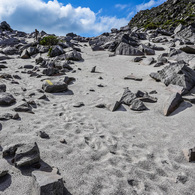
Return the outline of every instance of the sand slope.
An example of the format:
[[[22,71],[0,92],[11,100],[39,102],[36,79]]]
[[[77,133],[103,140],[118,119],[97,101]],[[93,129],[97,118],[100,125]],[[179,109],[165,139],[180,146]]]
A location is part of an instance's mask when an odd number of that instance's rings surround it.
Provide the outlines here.
[[[194,128],[195,120],[194,116],[195,106],[184,101],[177,110],[168,117],[162,115],[162,105],[165,99],[171,94],[162,83],[158,83],[149,77],[150,73],[161,69],[132,62],[133,57],[127,56],[120,56],[108,57],[109,52],[105,51],[92,52],[90,47],[84,45],[81,49],[84,62],[76,62],[72,67],[77,71],[66,75],[75,77],[76,81],[69,88],[69,92],[57,94],[47,94],[50,101],[38,100],[41,95],[36,89],[41,89],[43,79],[48,77],[44,76],[40,78],[31,77],[27,74],[22,74],[19,67],[28,64],[35,65],[33,58],[25,60],[16,57],[7,61],[8,68],[2,72],[17,74],[23,79],[18,80],[19,84],[12,84],[6,80],[0,80],[7,85],[7,91],[14,95],[17,100],[17,104],[10,107],[0,107],[0,113],[6,113],[21,103],[23,98],[34,100],[37,104],[37,108],[33,110],[35,114],[19,113],[21,121],[12,120],[0,122],[2,126],[0,133],[0,144],[2,148],[10,143],[31,142],[36,141],[40,149],[42,159],[46,166],[52,166],[57,167],[65,182],[65,186],[71,195],[128,195],[132,194],[165,195],[170,194],[181,195],[194,194],[195,188],[195,174],[194,163],[188,163],[182,153],[182,149],[194,147],[194,141],[195,133]],[[139,90],[149,92],[155,89],[158,93],[152,96],[159,98],[157,103],[145,103],[149,110],[141,112],[132,111],[126,106],[122,106],[116,113],[105,109],[96,108],[95,105],[102,103],[113,103],[121,98],[125,87],[129,87],[132,92]],[[0,182],[0,195],[26,195],[31,194],[32,185],[31,170],[20,170],[9,164],[3,159],[1,154],[0,160],[1,166],[9,167],[9,175],[6,181]],[[122,79],[131,73],[144,79],[140,82],[127,80]],[[42,139],[35,134],[41,130],[49,134],[50,139]],[[85,106],[78,108],[72,106],[78,102],[83,102]],[[50,77],[51,80],[63,80],[64,76]],[[97,73],[90,72],[95,65]],[[62,138],[66,140],[66,144],[59,143]],[[32,93],[36,93],[30,99],[28,95]],[[22,91],[21,87],[25,87],[27,91]],[[100,83],[105,87],[97,87]],[[94,92],[89,90],[94,88]],[[103,79],[99,79],[100,75]]]

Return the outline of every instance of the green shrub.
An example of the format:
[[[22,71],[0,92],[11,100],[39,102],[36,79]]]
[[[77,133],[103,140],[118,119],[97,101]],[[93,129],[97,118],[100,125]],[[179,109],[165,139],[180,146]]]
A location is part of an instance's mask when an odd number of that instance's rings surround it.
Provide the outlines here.
[[[188,23],[183,19],[181,20],[177,20],[174,22],[180,24],[180,22],[183,26],[184,25]]]
[[[43,45],[49,45],[50,46],[58,44],[58,40],[59,42],[58,38],[52,35],[50,36],[43,37],[40,41],[40,44]]]
[[[155,23],[151,23],[147,24],[143,27],[146,29],[155,29],[159,27],[159,25]]]

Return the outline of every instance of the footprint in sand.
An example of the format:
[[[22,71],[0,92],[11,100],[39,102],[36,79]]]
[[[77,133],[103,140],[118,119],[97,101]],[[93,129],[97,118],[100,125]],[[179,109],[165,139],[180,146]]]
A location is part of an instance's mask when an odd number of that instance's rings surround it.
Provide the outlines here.
[[[113,136],[107,136],[103,135],[99,136],[90,135],[88,136],[83,137],[85,138],[85,143],[91,147],[91,148],[95,150],[99,150],[104,148],[108,149],[111,153],[115,153],[117,149],[117,143],[118,143],[116,138]]]

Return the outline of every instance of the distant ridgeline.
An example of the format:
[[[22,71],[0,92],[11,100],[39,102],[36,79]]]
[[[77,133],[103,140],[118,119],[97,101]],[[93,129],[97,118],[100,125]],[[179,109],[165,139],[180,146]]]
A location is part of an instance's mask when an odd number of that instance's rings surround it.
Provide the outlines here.
[[[136,26],[136,27],[148,29],[152,29],[161,28],[165,29],[174,30],[174,28],[180,24],[185,25],[189,25],[195,22],[195,0],[167,0],[167,1],[157,7],[155,7],[150,10],[146,10],[138,12],[131,20],[128,25],[132,28]]]

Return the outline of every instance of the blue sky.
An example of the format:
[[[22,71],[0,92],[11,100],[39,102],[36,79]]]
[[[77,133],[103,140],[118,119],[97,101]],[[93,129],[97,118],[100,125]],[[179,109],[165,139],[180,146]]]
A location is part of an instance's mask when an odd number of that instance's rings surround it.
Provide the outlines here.
[[[109,32],[111,28],[119,28],[123,26],[127,25],[130,20],[138,11],[151,8],[160,5],[167,0],[120,0],[122,1],[114,0],[47,0],[0,0],[0,21],[6,21],[10,24],[13,29],[15,29],[27,32],[33,32],[36,27],[39,30],[43,30],[49,33],[54,33],[57,35],[64,35],[69,32],[73,32],[83,36],[96,36],[104,32]]]

